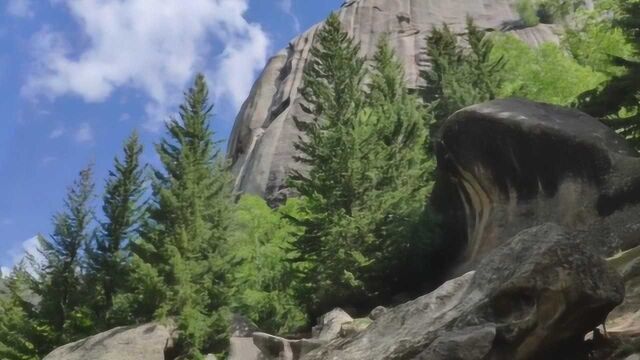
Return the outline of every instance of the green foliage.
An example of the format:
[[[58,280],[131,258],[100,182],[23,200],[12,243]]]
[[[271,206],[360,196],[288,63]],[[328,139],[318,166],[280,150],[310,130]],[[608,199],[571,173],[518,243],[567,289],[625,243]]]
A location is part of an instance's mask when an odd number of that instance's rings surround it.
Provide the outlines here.
[[[261,330],[273,333],[290,333],[297,330],[306,324],[306,315],[302,306],[298,303],[294,293],[295,269],[291,267],[290,259],[293,248],[292,243],[302,230],[287,219],[291,217],[299,217],[300,199],[289,199],[286,204],[274,210],[269,207],[264,200],[256,196],[244,195],[235,206],[227,254],[229,261],[235,265],[231,275],[230,286],[233,311],[242,314],[252,320]]]
[[[88,280],[93,283],[95,291],[91,303],[94,311],[97,315],[100,327],[105,330],[118,325],[127,324],[122,319],[116,321],[119,316],[113,317],[113,298],[126,288],[128,282],[129,266],[129,254],[126,247],[130,242],[135,240],[143,211],[141,200],[144,190],[143,168],[140,164],[140,159],[143,149],[139,142],[138,135],[134,132],[127,140],[124,146],[124,159],[114,158],[114,168],[110,173],[105,186],[102,209],[106,220],[100,224],[100,230],[96,237],[95,246],[88,249]],[[76,315],[86,324],[86,309]]]
[[[430,69],[421,73],[427,85],[423,91],[423,96],[426,103],[433,105],[433,110],[436,120],[436,128],[454,112],[466,106],[494,99],[501,85],[502,80],[500,75],[505,65],[501,57],[492,56],[494,47],[492,39],[486,36],[486,32],[479,29],[475,26],[471,18],[468,18],[465,39],[468,47],[461,44],[456,34],[445,24],[440,28],[433,28],[427,39],[427,53],[429,57]]]
[[[521,18],[525,26],[532,27],[538,25],[540,21],[538,14],[538,10],[539,8],[537,2],[533,0],[519,0],[516,5],[517,11]]]
[[[212,107],[209,103],[207,86],[203,75],[197,75],[194,86],[186,94],[184,103],[180,108],[180,119],[172,119],[167,125],[167,137],[156,147],[165,171],[156,171],[156,179],[153,185],[153,202],[149,209],[149,218],[142,232],[142,239],[134,244],[134,270],[142,272],[133,277],[149,276],[149,280],[140,284],[134,290],[136,300],[141,300],[154,311],[154,318],[176,317],[177,328],[181,331],[181,342],[186,358],[200,358],[200,350],[210,350],[225,347],[226,322],[221,321],[228,300],[225,291],[226,264],[221,253],[227,234],[231,200],[228,175],[216,144],[209,124]],[[134,308],[141,308],[141,304],[130,304]],[[163,291],[157,291],[163,285]]]
[[[600,11],[613,16],[613,21],[602,17],[600,27],[618,29],[626,37],[628,44],[633,47],[631,53],[624,51],[611,54],[609,66],[615,69],[621,67],[625,71],[616,74],[601,87],[584,92],[579,99],[579,108],[593,116],[601,118],[605,123],[617,130],[637,147],[640,147],[640,63],[640,52],[640,0],[615,0],[606,2],[604,6]]]
[[[36,360],[41,358],[51,349],[53,339],[50,328],[45,324],[39,323],[32,318],[36,308],[32,303],[26,300],[30,289],[30,278],[23,269],[23,265],[18,265],[7,279],[7,295],[0,299],[0,359],[7,360]]]
[[[92,233],[90,226],[93,216],[91,205],[94,186],[92,178],[92,170],[90,166],[80,172],[79,178],[69,190],[65,202],[65,209],[54,217],[54,231],[50,238],[39,237],[40,246],[44,261],[38,268],[37,279],[33,290],[41,299],[39,305],[39,316],[46,325],[50,326],[56,337],[55,343],[62,344],[78,339],[85,335],[84,329],[79,328],[77,321],[78,315],[77,311],[86,298],[86,291],[79,270],[82,265],[82,250],[88,243]]]
[[[551,43],[546,43],[537,48],[532,48],[514,36],[508,35],[499,35],[494,38],[495,47],[492,56],[496,59],[506,59],[506,65],[503,71],[504,81],[498,93],[500,97],[518,96],[537,101],[569,106],[582,92],[596,87],[605,80],[606,76],[578,63],[558,45]]]
[[[595,71],[611,76],[618,76],[624,73],[624,67],[617,65],[611,62],[612,57],[625,58],[630,58],[633,54],[633,47],[627,40],[625,35],[621,29],[612,25],[611,22],[601,20],[600,16],[597,16],[595,12],[584,13],[583,18],[578,26],[571,28],[567,28],[563,41],[564,48],[567,48],[575,60],[581,65],[590,67]]]
[[[426,153],[427,125],[430,119],[426,110],[417,98],[409,94],[403,84],[404,74],[385,40],[382,41],[369,73],[371,80],[366,89],[363,83],[366,71],[363,60],[358,57],[359,48],[341,28],[338,18],[334,13],[317,35],[318,40],[312,51],[313,57],[304,74],[304,99],[312,117],[311,121],[296,122],[306,136],[295,144],[302,155],[297,159],[310,167],[308,173],[294,172],[289,183],[302,195],[302,212],[295,220],[304,230],[294,244],[303,276],[300,285],[301,297],[313,314],[337,304],[356,304],[387,297],[403,285],[398,277],[403,272],[405,255],[423,248],[422,244],[430,239],[411,239],[409,230],[423,211],[430,184],[428,175],[434,164]],[[404,272],[403,277],[413,276]]]

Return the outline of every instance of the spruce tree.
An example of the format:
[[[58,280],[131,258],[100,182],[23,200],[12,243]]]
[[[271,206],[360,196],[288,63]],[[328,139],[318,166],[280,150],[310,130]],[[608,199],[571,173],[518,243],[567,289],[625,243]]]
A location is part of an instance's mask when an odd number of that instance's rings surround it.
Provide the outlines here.
[[[39,305],[39,318],[50,327],[55,336],[55,343],[59,345],[87,335],[85,331],[90,330],[92,325],[88,323],[88,316],[82,307],[83,303],[86,299],[81,298],[84,292],[83,281],[80,271],[83,259],[82,249],[87,245],[92,233],[90,226],[93,219],[93,211],[91,207],[94,185],[92,178],[92,167],[88,166],[80,172],[79,177],[69,189],[64,205],[64,210],[54,216],[54,230],[49,239],[39,237],[40,251],[44,259],[43,263],[38,266],[34,290],[41,299]]]
[[[133,132],[124,145],[124,156],[122,160],[117,157],[114,160],[114,169],[110,171],[105,186],[102,209],[106,220],[101,222],[94,246],[89,249],[88,260],[90,272],[88,276],[97,286],[95,295],[92,299],[100,322],[100,326],[106,329],[118,325],[117,320],[112,318],[110,313],[113,307],[114,296],[125,290],[129,271],[129,263],[128,244],[135,240],[141,223],[141,218],[144,214],[143,207],[141,201],[144,191],[144,168],[140,163],[140,157],[143,151],[137,133]]]
[[[340,267],[332,267],[325,261],[329,256],[327,243],[335,224],[336,217],[346,217],[351,215],[356,190],[351,182],[348,165],[353,148],[352,138],[353,120],[360,112],[364,102],[362,90],[365,73],[364,60],[358,56],[360,48],[342,28],[339,18],[334,12],[327,20],[316,36],[315,43],[311,50],[311,58],[304,71],[304,86],[301,90],[305,107],[312,117],[310,121],[296,120],[297,127],[305,134],[294,145],[300,155],[294,158],[307,166],[309,172],[293,171],[289,179],[290,184],[305,200],[307,216],[297,218],[298,224],[304,228],[304,233],[295,241],[295,248],[300,257],[297,261],[305,264],[300,292],[304,303],[309,304],[311,312],[320,300],[314,292],[317,288],[331,289],[342,288],[339,284],[344,282],[340,274],[328,274],[330,270],[341,272]],[[330,286],[337,276],[338,280],[335,287]]]
[[[156,179],[153,186],[153,202],[149,209],[149,219],[144,227],[141,240],[135,244],[137,273],[147,275],[147,287],[138,289],[147,303],[156,307],[154,316],[159,318],[176,317],[178,327],[181,332],[181,345],[187,358],[200,358],[202,350],[225,348],[226,324],[224,317],[224,308],[227,303],[225,292],[225,265],[221,251],[226,238],[230,203],[229,176],[210,128],[210,120],[212,109],[208,99],[208,89],[203,75],[197,75],[194,86],[186,94],[184,103],[180,108],[179,119],[172,119],[166,124],[167,136],[156,147],[165,171],[156,171]],[[158,279],[167,287],[159,292]]]
[[[404,74],[386,41],[382,41],[370,73],[358,55],[360,47],[343,31],[336,15],[332,15],[317,35],[317,41],[312,50],[312,60],[305,70],[303,91],[306,108],[311,112],[311,121],[297,121],[304,135],[295,145],[301,154],[297,159],[308,166],[308,172],[293,172],[289,183],[302,195],[303,213],[295,219],[304,232],[294,243],[303,275],[300,292],[311,313],[315,315],[333,306],[346,304],[365,307],[373,303],[386,300],[401,287],[397,274],[403,269],[403,257],[429,240],[411,238],[411,229],[422,213],[430,183],[427,175],[433,167],[426,150],[427,125],[430,121],[425,108],[404,86]],[[368,85],[362,80],[369,74]]]
[[[467,106],[494,99],[501,82],[500,74],[505,64],[502,58],[492,59],[490,55],[493,48],[493,44],[487,33],[476,26],[471,18],[467,18],[465,39],[467,46],[461,44],[456,34],[445,24],[440,28],[433,28],[427,39],[427,53],[429,57],[430,69],[422,72],[422,76],[426,83],[423,93],[424,101],[428,104],[432,104],[437,126],[432,131],[434,135],[440,124],[456,111]]]

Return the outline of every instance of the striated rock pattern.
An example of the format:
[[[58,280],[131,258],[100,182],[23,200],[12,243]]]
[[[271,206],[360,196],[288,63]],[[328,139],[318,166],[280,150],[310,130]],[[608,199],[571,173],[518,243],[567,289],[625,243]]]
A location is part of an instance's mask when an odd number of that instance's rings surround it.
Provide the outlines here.
[[[464,256],[460,274],[472,268],[485,255],[523,229],[549,222],[557,223],[579,234],[585,245],[603,256],[640,245],[640,157],[621,137],[597,120],[581,112],[524,100],[510,99],[494,101],[469,107],[458,112],[444,123],[436,147],[438,162],[438,179],[431,199],[445,218],[445,238],[453,244],[462,244]]]
[[[285,180],[289,170],[298,166],[292,158],[294,154],[293,143],[301,136],[292,119],[297,117],[304,120],[305,114],[301,109],[299,89],[301,84],[303,68],[309,59],[309,52],[320,24],[316,25],[292,41],[288,47],[269,60],[238,115],[228,145],[228,150],[236,178],[235,190],[260,195],[275,203],[287,195]],[[549,41],[558,42],[554,26],[542,24],[532,28],[521,28],[518,15],[514,8],[517,0],[351,0],[345,2],[339,12],[344,26],[362,46],[363,55],[370,56],[374,53],[378,39],[383,34],[387,34],[405,68],[407,87],[414,89],[422,85],[419,73],[426,66],[425,38],[432,27],[447,23],[456,31],[463,32],[466,15],[471,15],[482,28],[512,32],[533,46]]]
[[[522,232],[484,258],[476,270],[446,283],[432,293],[389,310],[364,331],[347,339],[338,339],[304,356],[303,360],[336,360],[345,359],[390,360],[394,359],[461,360],[577,359],[585,334],[604,322],[607,314],[624,299],[624,286],[621,277],[608,267],[605,261],[582,246],[583,240],[553,224],[545,224]]]

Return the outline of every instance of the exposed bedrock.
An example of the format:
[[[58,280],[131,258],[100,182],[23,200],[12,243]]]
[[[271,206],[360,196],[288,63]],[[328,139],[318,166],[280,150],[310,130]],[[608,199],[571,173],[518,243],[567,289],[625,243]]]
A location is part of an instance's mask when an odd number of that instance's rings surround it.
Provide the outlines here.
[[[515,99],[494,101],[469,107],[458,112],[444,123],[436,147],[438,162],[438,179],[433,196],[434,205],[443,214],[445,239],[452,244],[459,244],[464,258],[459,273],[471,268],[487,253],[523,229],[548,222],[557,223],[578,234],[586,246],[604,256],[640,245],[640,157],[621,137],[597,120],[583,113],[550,105]]]
[[[237,178],[235,186],[236,191],[257,194],[274,203],[287,196],[286,178],[291,169],[300,167],[293,159],[295,152],[293,145],[301,134],[292,120],[297,117],[303,119],[308,115],[301,109],[299,88],[302,84],[303,70],[309,59],[309,52],[320,24],[316,25],[291,41],[288,47],[270,59],[236,118],[228,146],[229,155]],[[405,68],[407,88],[415,89],[423,85],[419,75],[426,65],[425,38],[432,27],[447,23],[456,31],[463,33],[466,15],[473,17],[480,28],[511,32],[533,46],[549,41],[558,42],[555,26],[543,24],[530,28],[519,28],[519,16],[515,8],[518,0],[347,0],[338,12],[346,30],[361,44],[363,55],[370,57],[374,52],[380,35],[387,34],[396,53]]]
[[[579,355],[585,334],[604,322],[607,314],[624,299],[624,285],[619,275],[608,267],[605,261],[584,247],[582,239],[554,224],[545,224],[521,232],[482,260],[476,270],[446,283],[432,293],[387,311],[364,331],[344,339],[338,339],[304,356],[304,360],[366,359],[371,360],[455,360],[582,359]]]

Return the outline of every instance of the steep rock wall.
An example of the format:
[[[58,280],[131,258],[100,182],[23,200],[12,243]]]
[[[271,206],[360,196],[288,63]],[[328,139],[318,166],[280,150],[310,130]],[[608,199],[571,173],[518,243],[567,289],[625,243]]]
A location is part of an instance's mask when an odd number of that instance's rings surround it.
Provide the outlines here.
[[[307,115],[301,110],[299,89],[302,82],[302,72],[309,59],[309,52],[320,23],[296,38],[286,48],[270,59],[237,116],[228,146],[229,156],[233,163],[233,170],[237,177],[234,190],[260,195],[275,203],[287,195],[285,180],[289,171],[300,166],[293,161],[294,152],[293,145],[300,135],[293,121],[296,117],[302,119]],[[473,17],[481,28],[514,33],[532,46],[549,41],[558,42],[555,26],[542,24],[532,28],[518,28],[519,17],[515,9],[515,0],[351,0],[345,2],[338,12],[346,30],[361,44],[363,55],[372,56],[380,35],[387,34],[398,56],[405,66],[407,87],[414,89],[423,85],[419,75],[426,65],[425,38],[432,27],[446,23],[456,31],[462,33],[467,15]]]

